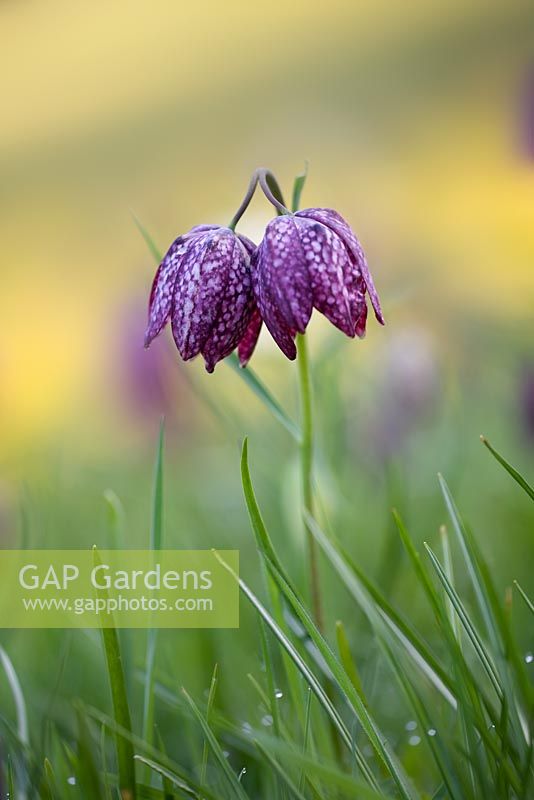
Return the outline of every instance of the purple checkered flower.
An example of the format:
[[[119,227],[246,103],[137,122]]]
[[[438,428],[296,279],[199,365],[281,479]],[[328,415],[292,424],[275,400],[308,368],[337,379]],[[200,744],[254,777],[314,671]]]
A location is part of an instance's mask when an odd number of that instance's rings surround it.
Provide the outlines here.
[[[268,224],[264,237],[253,257],[254,290],[259,311],[273,337],[286,356],[292,360],[296,357],[295,337],[297,332],[304,333],[314,307],[346,335],[364,337],[367,314],[366,292],[369,295],[377,320],[384,325],[380,303],[361,247],[351,228],[337,212],[330,209],[313,208],[277,217]]]
[[[149,319],[145,337],[145,348],[159,334],[170,319],[174,340],[182,358],[188,361],[200,353],[204,356],[207,372],[213,372],[216,363],[230,354],[248,331],[255,309],[251,270],[251,258],[256,246],[244,236],[238,235],[228,228],[210,225],[196,226],[174,241],[161,263],[154,278],[149,305]],[[245,351],[250,355],[252,351],[248,344]]]

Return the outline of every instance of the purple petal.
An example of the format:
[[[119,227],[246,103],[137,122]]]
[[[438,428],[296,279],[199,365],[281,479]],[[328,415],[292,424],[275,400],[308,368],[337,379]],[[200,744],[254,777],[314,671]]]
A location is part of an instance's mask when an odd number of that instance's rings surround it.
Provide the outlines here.
[[[253,274],[255,274],[254,289],[260,314],[273,338],[287,358],[293,361],[296,357],[296,346],[294,342],[296,331],[290,329],[280,313],[277,299],[273,296],[270,285],[265,283],[261,258],[261,244],[252,263]]]
[[[234,246],[232,258],[226,268],[227,277],[224,291],[212,329],[202,350],[208,372],[212,372],[217,362],[228,356],[238,345],[246,331],[255,306],[253,297],[249,255],[238,238],[234,236]]]
[[[374,309],[376,318],[381,324],[385,324],[379,298],[369,271],[366,259],[358,239],[348,224],[339,213],[332,209],[312,208],[297,212],[296,216],[317,220],[332,229],[345,243],[362,275]]]
[[[171,246],[158,268],[152,286],[149,303],[149,319],[144,342],[146,348],[151,342],[162,330],[170,316],[175,282],[178,268],[187,247],[186,237],[178,237]]]
[[[305,254],[300,238],[298,227],[292,215],[285,215],[274,219],[268,224],[263,241],[260,246],[260,267],[263,285],[276,303],[282,318],[289,329],[304,332],[309,321],[313,307],[311,286]]]
[[[367,305],[364,297],[362,308],[360,315],[357,320],[355,330],[356,335],[360,338],[364,338],[366,331],[366,323],[368,310]]]
[[[194,357],[203,349],[210,334],[219,311],[228,277],[228,265],[233,253],[235,237],[231,232],[223,229],[208,232],[190,240],[177,274],[172,307],[172,331],[176,344],[183,359],[188,360]]]
[[[250,258],[256,253],[257,247],[255,243],[247,237],[241,234],[237,234],[237,237],[241,242],[249,254]]]
[[[257,343],[263,322],[261,315],[257,307],[255,307],[245,332],[240,341],[238,347],[238,356],[241,367],[245,367],[250,359],[253,353]]]
[[[347,285],[346,275],[350,273],[352,269],[345,245],[337,235],[328,227],[320,223],[301,219],[298,224],[300,237],[304,249],[310,277],[315,308],[326,316],[328,320],[348,336],[353,337],[356,317],[353,317],[351,299]]]

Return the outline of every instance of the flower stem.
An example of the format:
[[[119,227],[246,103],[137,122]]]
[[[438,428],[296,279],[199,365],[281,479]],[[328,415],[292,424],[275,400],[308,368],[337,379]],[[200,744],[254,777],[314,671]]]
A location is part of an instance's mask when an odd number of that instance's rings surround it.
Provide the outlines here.
[[[248,207],[254,194],[258,182],[259,172],[257,169],[253,174],[250,181],[249,186],[242,202],[228,226],[233,232],[237,224]]]
[[[252,175],[248,189],[240,206],[228,226],[230,230],[234,231],[239,221],[245,212],[249,205],[255,192],[258,181],[267,199],[276,207],[278,214],[290,214],[291,212],[286,208],[281,190],[275,176],[269,169],[263,168],[257,168]]]
[[[280,215],[284,215],[291,214],[291,211],[286,207],[282,192],[274,174],[269,169],[261,168],[257,170],[259,183],[264,193],[267,198],[277,210]]]
[[[297,334],[297,357],[300,395],[301,438],[300,451],[301,475],[303,510],[313,516],[313,492],[312,483],[313,461],[313,437],[312,391],[306,335]],[[308,545],[311,599],[315,621],[319,630],[323,632],[323,616],[317,556],[317,544],[305,521]]]

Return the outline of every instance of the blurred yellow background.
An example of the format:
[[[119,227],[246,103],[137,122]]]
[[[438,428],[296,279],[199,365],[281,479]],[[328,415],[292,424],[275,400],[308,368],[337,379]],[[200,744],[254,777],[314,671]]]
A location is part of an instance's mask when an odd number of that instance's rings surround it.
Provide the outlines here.
[[[163,249],[179,233],[200,222],[228,222],[242,197],[251,171],[260,164],[272,167],[289,193],[292,177],[308,159],[311,168],[303,204],[334,206],[351,222],[363,242],[390,321],[421,320],[439,338],[452,337],[455,315],[518,320],[531,316],[534,296],[534,156],[523,151],[522,92],[534,56],[534,15],[532,2],[393,2],[384,0],[312,2],[97,2],[91,4],[42,0],[5,0],[0,6],[0,69],[2,81],[0,140],[2,258],[0,304],[0,431],[4,470],[23,465],[35,449],[59,435],[89,453],[117,446],[106,434],[114,419],[109,389],[113,333],[127,309],[145,303],[155,265],[131,219],[134,212]],[[257,238],[271,212],[259,195],[241,229]],[[255,365],[261,370],[280,360],[264,334]],[[371,322],[365,353],[380,345],[379,329]],[[346,343],[348,357],[358,359],[361,345]]]

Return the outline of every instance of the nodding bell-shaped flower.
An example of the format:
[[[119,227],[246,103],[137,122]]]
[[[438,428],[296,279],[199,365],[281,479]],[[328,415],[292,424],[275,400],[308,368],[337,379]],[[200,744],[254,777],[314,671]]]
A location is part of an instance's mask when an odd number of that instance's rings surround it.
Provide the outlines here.
[[[367,314],[366,292],[369,295],[377,320],[384,325],[380,303],[361,246],[351,228],[337,212],[330,209],[310,208],[291,214],[285,214],[274,219],[268,224],[264,237],[253,257],[254,289],[259,312],[276,342],[289,360],[296,357],[295,335],[305,331],[314,307],[346,335],[364,337]]]
[[[201,353],[204,358],[207,371],[213,372],[215,365],[233,351],[247,332],[255,311],[251,269],[251,257],[256,248],[251,241],[228,228],[210,225],[196,226],[174,241],[161,263],[154,278],[149,304],[149,319],[145,337],[145,348],[159,334],[170,319],[174,340],[182,358],[187,361]]]

